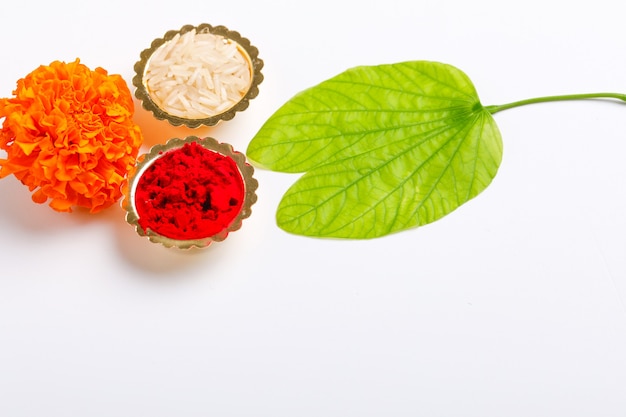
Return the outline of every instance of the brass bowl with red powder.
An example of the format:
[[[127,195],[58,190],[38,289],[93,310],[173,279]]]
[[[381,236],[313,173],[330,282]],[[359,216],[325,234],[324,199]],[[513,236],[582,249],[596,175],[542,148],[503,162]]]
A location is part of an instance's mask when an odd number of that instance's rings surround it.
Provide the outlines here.
[[[207,247],[213,242],[223,241],[229,233],[240,229],[243,219],[250,217],[252,204],[256,203],[258,182],[253,178],[254,169],[246,160],[245,155],[233,150],[232,146],[209,137],[201,138],[190,136],[184,139],[175,138],[162,145],[156,145],[146,154],[139,157],[137,165],[130,174],[128,183],[125,188],[122,205],[126,212],[126,221],[135,227],[139,235],[146,236],[153,242],[182,249]]]

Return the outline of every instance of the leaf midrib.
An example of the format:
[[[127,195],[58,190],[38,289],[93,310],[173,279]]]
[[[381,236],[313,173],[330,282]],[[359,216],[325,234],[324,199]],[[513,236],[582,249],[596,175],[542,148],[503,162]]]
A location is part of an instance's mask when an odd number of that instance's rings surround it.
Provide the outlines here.
[[[337,149],[337,153],[342,152],[346,149],[354,146],[369,136],[383,132],[392,132],[402,130],[409,130],[418,126],[443,122],[452,118],[449,113],[443,117],[431,120],[412,123],[403,125],[387,127],[380,127],[376,129],[359,130],[352,132],[340,132],[334,135],[329,135],[314,137],[304,137],[297,139],[293,139],[288,143],[282,143],[263,146],[258,146],[249,153],[251,154],[276,147],[289,145],[292,146],[305,143],[312,143],[323,140],[330,140],[337,138],[360,136],[362,137],[353,142],[349,141],[345,146]],[[286,165],[278,169],[291,172],[291,168],[301,165],[305,162],[316,156],[315,152],[307,158],[303,159],[296,164]],[[461,107],[456,107],[453,109],[461,114],[467,111],[467,107],[464,106],[462,111]],[[275,160],[272,164],[272,166],[286,157]],[[313,123],[309,123],[308,126],[316,125]],[[398,143],[402,141],[393,141],[392,143]],[[328,126],[325,124],[319,124],[322,126]]]

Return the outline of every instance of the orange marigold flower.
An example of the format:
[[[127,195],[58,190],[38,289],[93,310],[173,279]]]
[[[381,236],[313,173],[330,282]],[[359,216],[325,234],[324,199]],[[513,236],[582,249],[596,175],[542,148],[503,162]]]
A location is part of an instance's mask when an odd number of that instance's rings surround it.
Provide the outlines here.
[[[47,66],[41,66],[17,82],[13,98],[0,98],[0,118],[5,118],[0,133],[0,148],[6,152],[6,158],[0,158],[0,179],[13,174],[33,192],[32,200],[40,204],[50,200],[49,206],[58,211],[72,211],[72,207],[84,207],[95,213],[110,206],[121,198],[121,189],[129,171],[135,163],[142,138],[140,129],[133,121],[134,103],[127,85],[120,75],[110,75],[102,68],[91,70],[77,59],[71,63],[56,61]]]

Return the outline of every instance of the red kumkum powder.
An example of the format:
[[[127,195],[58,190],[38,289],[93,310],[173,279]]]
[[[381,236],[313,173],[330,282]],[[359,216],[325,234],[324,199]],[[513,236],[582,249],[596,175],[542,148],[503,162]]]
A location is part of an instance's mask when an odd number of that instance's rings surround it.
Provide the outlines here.
[[[147,168],[139,180],[135,192],[135,201],[139,225],[145,230],[150,229],[154,232],[171,239],[184,240],[200,239],[215,235],[230,226],[241,210],[243,204],[245,189],[244,183],[238,167],[233,159],[205,148],[196,142],[190,142],[177,149],[166,151]]]

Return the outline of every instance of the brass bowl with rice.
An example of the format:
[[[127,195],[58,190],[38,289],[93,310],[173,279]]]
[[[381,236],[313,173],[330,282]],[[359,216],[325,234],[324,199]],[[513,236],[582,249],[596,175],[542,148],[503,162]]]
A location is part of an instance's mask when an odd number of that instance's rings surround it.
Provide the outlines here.
[[[135,95],[141,102],[145,109],[152,112],[157,119],[164,120],[175,126],[183,125],[193,128],[201,126],[212,126],[223,120],[231,120],[237,112],[245,110],[249,106],[249,101],[258,95],[258,86],[263,80],[262,70],[263,62],[258,56],[258,49],[250,44],[249,40],[223,26],[212,26],[208,24],[202,24],[197,26],[187,25],[178,30],[169,31],[161,38],[155,39],[150,47],[141,52],[139,61],[134,65],[135,73],[132,82],[136,88]]]

